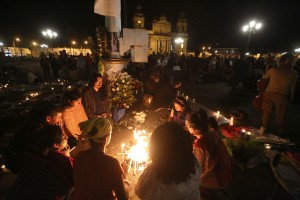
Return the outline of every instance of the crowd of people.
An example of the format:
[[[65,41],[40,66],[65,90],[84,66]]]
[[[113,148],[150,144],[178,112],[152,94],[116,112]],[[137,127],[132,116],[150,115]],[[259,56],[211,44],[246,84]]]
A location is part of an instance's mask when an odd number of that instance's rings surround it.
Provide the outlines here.
[[[67,92],[64,96],[60,105],[43,104],[32,110],[32,115],[21,126],[12,139],[5,157],[5,166],[19,176],[7,195],[7,199],[128,199],[128,191],[129,183],[126,177],[129,165],[125,162],[121,163],[115,158],[105,153],[106,147],[110,143],[112,131],[111,110],[109,91],[109,80],[98,72],[91,76],[89,84],[81,90],[77,89]],[[154,54],[149,57],[149,67],[145,69],[133,69],[134,66],[128,66],[127,71],[134,76],[144,81],[145,92],[153,96],[157,104],[169,105],[171,110],[169,117],[169,121],[156,127],[150,139],[149,151],[151,162],[141,174],[135,187],[136,195],[142,199],[209,199],[213,196],[222,198],[222,192],[228,185],[232,178],[232,161],[222,140],[222,135],[214,118],[209,118],[204,110],[195,111],[191,109],[185,98],[176,96],[176,90],[186,81],[193,81],[198,82],[207,73],[210,77],[219,70],[220,64],[215,58],[201,58],[197,56],[193,58],[179,57],[172,55],[167,59],[156,59]],[[266,97],[263,104],[263,131],[267,127],[271,108],[275,105],[279,129],[283,127],[282,117],[289,96],[293,97],[298,74],[292,68],[295,58],[289,54],[284,54],[279,60],[279,68],[270,69],[265,73],[264,78],[271,78],[265,93]],[[221,65],[230,71],[228,76],[237,76],[232,83],[234,87],[247,77],[248,71],[239,69],[245,60],[239,59],[231,65],[229,60],[219,58],[223,61]],[[60,69],[70,78],[74,78],[68,65],[63,65],[63,51],[60,57]],[[46,81],[50,81],[51,76],[46,75],[50,70],[46,66],[44,72]],[[223,76],[228,75],[225,69]],[[48,62],[44,60],[40,64]],[[243,77],[240,73],[245,73]]]
[[[89,78],[96,70],[95,64],[90,54],[88,52],[85,56],[81,52],[79,56],[68,55],[65,50],[61,50],[58,55],[51,53],[47,56],[43,51],[40,55],[40,65],[42,69],[45,81],[50,82],[55,81],[59,79],[64,79],[72,81],[84,80],[88,80]]]
[[[5,156],[6,167],[18,176],[16,181],[7,195],[7,199],[104,199],[128,199],[128,182],[125,177],[128,167],[126,161],[120,164],[118,160],[109,155],[105,154],[106,147],[110,142],[112,130],[109,101],[105,83],[101,74],[96,73],[92,77],[89,84],[81,90],[77,89],[66,92],[62,99],[61,105],[53,105],[48,102],[35,105],[30,116],[20,127],[9,144],[8,150]],[[186,199],[200,199],[200,182],[205,171],[200,161],[194,153],[198,147],[197,142],[193,143],[195,134],[186,127],[188,121],[193,114],[184,98],[178,97],[174,101],[170,121],[158,126],[151,137],[150,144],[150,152],[152,163],[146,168],[136,186],[136,194],[142,199],[167,199],[180,196]]]

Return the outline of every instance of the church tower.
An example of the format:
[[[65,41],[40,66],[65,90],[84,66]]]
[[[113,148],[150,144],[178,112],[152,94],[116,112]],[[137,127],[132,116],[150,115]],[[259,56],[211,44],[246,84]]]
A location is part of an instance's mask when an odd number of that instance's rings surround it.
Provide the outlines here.
[[[187,26],[187,20],[184,12],[181,12],[179,17],[177,21],[177,32],[173,35],[174,37],[174,52],[179,55],[186,54],[187,52],[188,37]]]
[[[138,29],[144,29],[145,18],[142,12],[141,7],[142,6],[137,6],[136,10],[134,14],[133,21],[133,28]]]
[[[177,21],[177,32],[180,33],[187,33],[187,19],[185,18],[185,14],[186,13],[182,12],[181,11],[180,16]]]

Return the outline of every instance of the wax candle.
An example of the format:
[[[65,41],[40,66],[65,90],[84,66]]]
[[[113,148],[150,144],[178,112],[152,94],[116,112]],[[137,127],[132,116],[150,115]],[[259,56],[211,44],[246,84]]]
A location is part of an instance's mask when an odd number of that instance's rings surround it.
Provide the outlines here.
[[[122,161],[124,161],[124,148],[125,144],[122,144]]]
[[[232,126],[233,126],[233,116],[232,118],[231,116],[229,125]]]
[[[217,111],[217,112],[216,116],[217,120],[220,114],[220,111]]]

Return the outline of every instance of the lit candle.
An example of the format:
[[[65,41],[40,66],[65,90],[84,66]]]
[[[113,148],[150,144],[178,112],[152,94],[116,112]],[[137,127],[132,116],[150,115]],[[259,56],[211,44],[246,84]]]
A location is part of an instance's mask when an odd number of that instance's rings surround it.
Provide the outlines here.
[[[181,95],[180,94],[180,91],[177,91],[177,96]]]
[[[134,160],[134,175],[136,175],[137,162],[138,161]]]
[[[242,138],[243,136],[244,138],[246,131],[245,129],[242,129],[240,135],[241,133]]]
[[[122,161],[124,161],[124,148],[125,144],[122,144]]]
[[[233,126],[233,116],[232,118],[231,116],[229,125],[232,126]]]
[[[265,144],[264,145],[264,146],[266,150],[270,150],[271,149],[271,145],[267,143]]]
[[[245,138],[248,142],[249,141],[251,136],[251,132],[247,131],[249,132],[246,132]]]
[[[220,111],[217,111],[217,112],[216,116],[217,120],[220,114]]]
[[[187,94],[186,97],[185,96],[186,102],[189,98],[189,97]]]

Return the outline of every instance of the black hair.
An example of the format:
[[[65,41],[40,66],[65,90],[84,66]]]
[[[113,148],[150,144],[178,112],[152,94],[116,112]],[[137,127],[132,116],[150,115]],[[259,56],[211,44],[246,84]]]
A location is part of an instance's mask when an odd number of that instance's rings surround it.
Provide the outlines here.
[[[217,121],[215,117],[209,117],[208,120],[208,126],[214,130],[215,131],[219,130],[219,126]]]
[[[204,133],[208,131],[208,117],[206,111],[204,109],[200,109],[197,113],[194,113],[189,116],[187,120],[189,124],[190,127],[202,131],[200,132]]]
[[[158,171],[157,177],[165,184],[180,183],[186,181],[190,176],[190,175],[195,173],[195,168],[196,160],[193,153],[192,143],[193,141],[192,137],[179,125],[175,123],[171,122],[166,122],[155,129],[151,137],[150,142],[150,157],[153,163],[153,165]]]
[[[75,90],[69,91],[66,93],[65,94],[62,99],[62,107],[65,108],[71,106],[71,101],[75,101],[81,98],[82,96],[78,89],[73,89]]]
[[[103,76],[99,73],[94,73],[91,78],[88,84],[88,87],[94,87],[95,84],[97,80],[97,78],[102,78],[103,81]]]
[[[61,128],[59,126],[53,125],[48,125],[41,129],[36,135],[33,142],[35,143],[36,149],[37,152],[43,154],[47,154],[48,151],[53,148],[53,145],[56,144],[60,143],[62,140],[64,135]]]
[[[176,97],[173,103],[173,107],[174,107],[174,103],[176,103],[183,107],[183,112],[184,114],[189,113],[191,112],[191,108],[188,103],[186,99],[184,98],[186,97],[179,96],[177,97]]]

